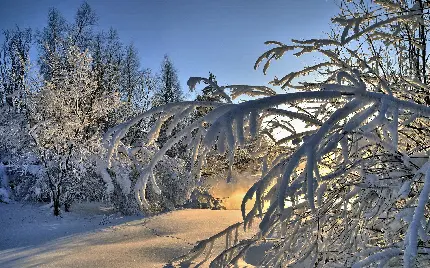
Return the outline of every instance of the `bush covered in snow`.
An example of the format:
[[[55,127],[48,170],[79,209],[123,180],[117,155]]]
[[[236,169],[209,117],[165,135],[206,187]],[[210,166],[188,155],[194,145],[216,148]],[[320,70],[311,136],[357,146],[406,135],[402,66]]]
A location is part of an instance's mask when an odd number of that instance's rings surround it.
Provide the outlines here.
[[[155,148],[143,146],[133,150],[123,147],[119,150],[116,156],[111,162],[111,167],[107,171],[103,165],[99,167],[104,175],[104,179],[111,194],[111,202],[122,212],[126,214],[134,214],[140,212],[142,209],[135,197],[138,188],[139,176],[139,169],[144,165],[148,163],[155,153]],[[195,185],[195,181],[189,174],[186,169],[186,165],[185,161],[179,158],[173,158],[166,155],[156,165],[154,175],[159,183],[162,194],[160,195],[150,191],[146,193],[150,205],[145,210],[155,212],[170,210],[182,205],[187,201]]]
[[[262,164],[260,179],[249,189],[243,200],[242,210],[244,222],[233,226],[210,239],[201,241],[190,253],[176,260],[184,265],[210,254],[214,239],[226,237],[226,250],[212,260],[213,267],[224,267],[235,264],[251,246],[270,242],[269,249],[258,264],[264,267],[338,267],[388,266],[421,267],[429,266],[429,216],[430,172],[427,152],[430,110],[426,103],[429,98],[426,40],[428,21],[427,7],[423,1],[377,1],[373,3],[343,2],[341,14],[332,20],[341,28],[341,34],[322,39],[294,40],[289,45],[274,40],[265,43],[274,47],[257,58],[255,68],[263,63],[265,73],[273,59],[277,60],[291,50],[299,57],[308,53],[318,53],[321,62],[273,80],[272,84],[294,90],[279,94],[270,87],[242,85],[215,86],[213,94],[223,96],[228,103],[209,101],[192,101],[168,104],[143,113],[111,130],[105,138],[110,145],[109,160],[115,155],[120,141],[130,128],[142,119],[157,114],[161,114],[149,135],[149,142],[156,140],[163,122],[168,122],[171,128],[199,107],[211,107],[210,112],[189,124],[166,142],[147,165],[139,166],[135,194],[142,206],[149,207],[146,191],[149,186],[157,195],[162,193],[156,174],[156,167],[168,149],[181,140],[192,152],[192,174],[198,179],[210,151],[214,148],[221,154],[227,153],[230,167],[234,164],[235,149],[262,135],[273,137],[276,130],[282,128],[285,136],[275,141],[282,147],[275,158]],[[241,226],[248,228],[254,217],[261,217],[259,231],[252,239],[241,241],[233,240],[235,230]],[[193,89],[199,82],[209,82],[207,78],[192,77],[187,84]],[[248,95],[255,98],[241,104],[230,101],[240,95]],[[264,124],[265,120],[272,120],[277,115],[278,126]],[[305,127],[295,127],[290,120],[303,121]],[[254,203],[249,211],[245,208],[248,202]],[[262,206],[266,200],[271,204],[267,207]],[[313,77],[318,77],[316,81],[308,81]]]

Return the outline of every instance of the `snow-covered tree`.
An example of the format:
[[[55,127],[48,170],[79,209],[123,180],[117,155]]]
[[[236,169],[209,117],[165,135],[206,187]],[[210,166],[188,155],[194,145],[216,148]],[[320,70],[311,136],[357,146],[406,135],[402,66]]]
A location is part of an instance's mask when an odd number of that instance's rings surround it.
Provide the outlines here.
[[[125,100],[129,103],[131,103],[135,94],[135,92],[138,86],[140,77],[140,62],[138,56],[137,50],[133,44],[129,44],[125,49],[125,55],[124,60],[122,66],[122,83],[121,81],[122,86],[121,90]]]
[[[149,142],[156,140],[161,126],[168,119],[170,130],[183,118],[194,112],[197,106],[214,108],[207,115],[193,122],[170,138],[146,166],[141,167],[135,195],[143,206],[148,206],[145,193],[149,181],[154,192],[160,192],[154,172],[155,167],[167,150],[183,139],[193,153],[193,171],[198,174],[214,144],[220,154],[227,152],[232,166],[236,148],[261,135],[275,137],[274,132],[282,128],[283,137],[275,140],[282,148],[275,158],[263,161],[260,179],[247,191],[242,206],[243,221],[210,238],[199,242],[191,252],[175,261],[187,264],[209,257],[215,239],[226,238],[226,249],[211,261],[213,267],[224,267],[235,264],[250,248],[265,244],[269,247],[264,257],[252,264],[264,267],[345,267],[386,266],[425,267],[430,265],[429,244],[430,219],[429,215],[430,175],[427,136],[422,128],[429,127],[430,108],[422,103],[429,89],[422,70],[419,76],[410,66],[400,67],[404,60],[410,60],[410,54],[421,55],[426,49],[418,43],[419,53],[407,51],[412,46],[404,46],[402,32],[422,32],[422,25],[428,26],[427,8],[422,1],[376,1],[370,12],[346,14],[334,18],[333,22],[339,24],[343,33],[325,39],[292,40],[290,45],[275,41],[265,42],[273,47],[257,59],[255,68],[264,63],[263,71],[266,72],[271,62],[280,58],[289,51],[294,51],[297,57],[314,52],[322,58],[317,64],[275,79],[272,84],[296,91],[278,94],[268,87],[242,85],[216,86],[216,94],[232,99],[244,94],[257,98],[241,103],[224,103],[205,101],[193,101],[167,104],[143,113],[111,130],[105,138],[110,145],[109,158],[113,156],[118,144],[129,128],[143,118],[161,113],[154,129],[149,134]],[[256,217],[261,218],[258,232],[250,239],[240,241],[233,235],[240,226],[248,228]],[[385,43],[387,55],[372,55],[372,48],[362,46],[368,40]],[[206,78],[191,77],[188,83],[191,89]],[[380,73],[383,64],[396,72]],[[399,60],[385,61],[381,58],[393,55]],[[275,117],[278,124],[264,124]],[[254,202],[251,210],[246,209],[247,202]],[[428,68],[426,61],[420,61],[421,67]],[[309,81],[313,77],[318,77],[316,81]]]
[[[177,102],[183,100],[183,93],[180,84],[176,69],[166,53],[162,62],[158,80],[157,84],[157,88],[152,98],[152,107],[157,107],[159,106]],[[177,128],[168,130],[166,129],[165,124],[160,126],[160,134],[157,139],[157,145],[162,146],[167,141],[172,134],[176,133]],[[184,158],[184,148],[182,144],[179,144],[167,152],[168,156],[174,157],[180,155]]]
[[[47,26],[37,33],[36,37],[39,50],[39,58],[40,72],[45,79],[51,79],[53,70],[50,69],[55,59],[51,59],[51,55],[56,55],[60,58],[64,58],[64,51],[67,47],[67,42],[68,26],[67,22],[60,12],[57,9],[53,8],[49,10],[48,17],[48,22]]]
[[[92,66],[91,58],[87,52],[80,52],[78,48],[72,46],[67,50],[65,65],[59,57],[51,56],[51,59],[59,59],[55,61],[50,61],[51,79],[45,80],[40,92],[36,93],[32,101],[31,114],[32,134],[40,152],[40,156],[46,170],[46,177],[48,181],[54,206],[54,213],[58,216],[60,204],[65,204],[67,210],[69,206],[74,200],[82,198],[94,198],[90,192],[98,188],[102,191],[102,184],[96,169],[97,159],[103,152],[100,142],[101,136],[101,128],[108,119],[108,114],[118,106],[120,96],[108,92],[98,93],[97,86],[91,70]]]
[[[160,79],[157,90],[154,95],[153,100],[152,106],[156,107],[170,103],[177,102],[181,101],[183,99],[183,95],[180,84],[179,79],[177,75],[177,71],[169,57],[166,54],[161,65],[160,75]]]
[[[102,32],[96,35],[91,52],[93,59],[93,69],[95,73],[98,89],[102,92],[106,91],[115,92],[119,92],[120,88],[121,68],[123,57],[123,49],[117,31],[111,28],[107,33]]]
[[[48,18],[47,25],[42,30],[37,32],[36,40],[39,50],[39,58],[40,72],[44,79],[50,80],[51,78],[53,70],[49,69],[53,61],[58,61],[59,58],[66,62],[66,59],[68,48],[72,46],[79,49],[83,53],[86,49],[90,49],[94,38],[93,33],[93,28],[97,22],[97,18],[95,13],[87,2],[85,2],[78,8],[73,22],[69,23],[57,9],[51,8],[48,13]],[[54,54],[58,59],[51,59]]]
[[[137,87],[134,93],[135,104],[138,110],[143,111],[148,110],[151,106],[151,99],[156,90],[158,81],[157,77],[153,73],[151,69],[145,69],[140,72],[138,83]]]
[[[11,108],[13,107],[16,112],[19,112],[25,109],[26,99],[29,90],[28,87],[28,76],[30,65],[30,59],[29,54],[32,36],[31,29],[21,29],[17,26],[16,29],[6,30],[3,32],[4,36],[4,41],[2,46],[0,49],[0,104],[2,107],[5,103]]]
[[[3,177],[8,179],[3,181],[2,188],[3,195],[8,195],[9,199],[30,197],[34,193],[32,187],[27,182],[36,178],[28,172],[29,168],[37,164],[37,159],[34,144],[28,132],[28,99],[31,89],[31,77],[30,72],[31,68],[29,52],[31,44],[32,34],[31,29],[21,29],[17,26],[16,28],[4,31],[4,41],[0,51],[0,160],[3,164]]]
[[[94,74],[94,78],[97,84],[97,90],[98,94],[113,93],[121,93],[121,84],[123,57],[123,47],[116,30],[110,28],[108,32],[101,32],[96,35],[93,42],[93,45],[90,50],[93,60],[93,64],[92,66]],[[106,123],[104,130],[105,131],[110,127],[120,123],[126,118],[132,115],[133,113],[131,105],[125,104],[121,104],[116,110],[112,110],[108,117],[109,119]]]
[[[222,96],[215,94],[216,88],[216,86],[218,86],[215,75],[211,72],[210,71],[209,76],[207,81],[203,81],[207,86],[203,88],[200,94],[198,94],[195,100],[198,101],[212,101],[221,102],[225,101],[222,97]],[[197,118],[207,114],[210,110],[210,108],[199,108],[201,109],[197,109],[195,116]],[[214,84],[215,86],[211,85]]]
[[[38,185],[36,175],[38,175],[40,168],[36,149],[33,140],[29,134],[29,128],[26,113],[19,113],[12,110],[7,106],[0,106],[0,160],[4,165],[4,171],[8,178],[8,184],[4,184],[4,188],[8,193],[10,198],[21,199],[38,199],[45,194],[47,189],[42,184]]]
[[[71,45],[78,47],[81,51],[85,51],[85,50],[90,48],[93,40],[93,28],[97,22],[97,17],[94,11],[88,3],[84,1],[78,9],[76,13],[74,22],[71,26],[69,30],[70,40]]]

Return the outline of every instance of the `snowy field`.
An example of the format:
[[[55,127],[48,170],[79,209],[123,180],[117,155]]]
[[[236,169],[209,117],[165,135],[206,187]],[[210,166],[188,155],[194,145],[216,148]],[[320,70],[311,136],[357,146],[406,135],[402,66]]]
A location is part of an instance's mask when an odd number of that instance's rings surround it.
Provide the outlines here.
[[[241,220],[240,212],[236,210],[181,210],[147,218],[139,217],[125,217],[114,213],[113,209],[101,204],[76,204],[70,213],[63,213],[61,217],[54,217],[49,207],[18,203],[12,204],[6,204],[0,203],[0,224],[2,228],[0,232],[0,267],[4,268],[11,267],[161,267],[172,259],[186,253],[198,241],[206,238]],[[224,241],[220,241],[219,245],[214,248],[220,250]],[[248,266],[243,262],[242,267]]]

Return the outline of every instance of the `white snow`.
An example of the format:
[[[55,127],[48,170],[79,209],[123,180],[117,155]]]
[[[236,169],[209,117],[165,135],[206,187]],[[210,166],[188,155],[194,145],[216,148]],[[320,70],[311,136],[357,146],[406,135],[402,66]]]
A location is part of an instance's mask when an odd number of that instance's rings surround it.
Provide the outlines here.
[[[129,220],[135,219],[138,217],[124,217],[118,214],[114,214],[113,208],[101,203],[74,204],[69,213],[63,212],[59,218],[52,215],[52,210],[49,205],[22,204],[18,203],[4,204],[0,203],[0,225],[2,230],[0,233],[0,251],[7,249],[16,248],[34,247],[53,240],[73,236],[73,235],[98,230],[115,224],[119,224]]]
[[[202,240],[223,230],[230,225],[242,220],[240,210],[226,210],[222,211],[206,210],[181,210],[147,218],[136,216],[125,217],[118,214],[113,214],[112,208],[100,203],[75,204],[72,208],[73,212],[67,213],[63,212],[61,217],[54,217],[48,206],[15,203],[11,204],[0,204],[0,268],[27,267],[161,267],[174,258],[182,255],[189,251],[198,240]],[[214,248],[215,252],[220,252],[225,244],[225,240],[220,239]],[[252,260],[252,256],[247,256],[247,260]]]

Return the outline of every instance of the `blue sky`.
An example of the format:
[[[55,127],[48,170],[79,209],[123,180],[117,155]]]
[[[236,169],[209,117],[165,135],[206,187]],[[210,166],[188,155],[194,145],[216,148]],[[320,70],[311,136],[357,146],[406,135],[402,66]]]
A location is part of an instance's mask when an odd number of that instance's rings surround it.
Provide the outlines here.
[[[157,70],[165,52],[170,56],[179,72],[182,87],[186,90],[186,81],[191,76],[208,76],[209,70],[215,74],[220,84],[247,84],[260,85],[267,84],[275,75],[281,77],[292,70],[296,70],[313,62],[305,62],[301,59],[296,59],[290,54],[271,66],[268,75],[264,76],[261,70],[253,71],[254,61],[269,47],[263,45],[266,40],[276,40],[287,43],[293,38],[299,39],[324,37],[330,30],[330,18],[338,12],[334,0],[268,0],[264,1],[244,0],[172,0],[168,1],[152,0],[115,1],[111,0],[87,0],[98,16],[98,30],[106,30],[110,27],[116,28],[123,43],[133,42],[139,51],[142,66]],[[82,1],[62,0],[0,0],[0,28],[7,29],[16,25],[41,29],[46,24],[49,7],[56,7],[68,21],[72,21],[75,13]]]

